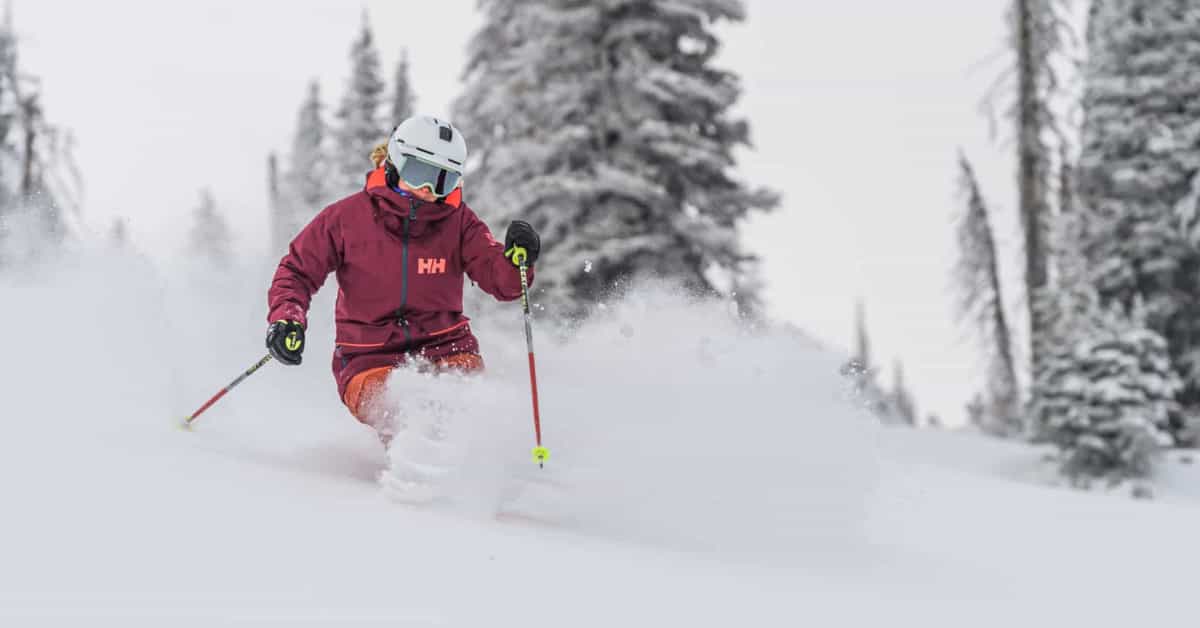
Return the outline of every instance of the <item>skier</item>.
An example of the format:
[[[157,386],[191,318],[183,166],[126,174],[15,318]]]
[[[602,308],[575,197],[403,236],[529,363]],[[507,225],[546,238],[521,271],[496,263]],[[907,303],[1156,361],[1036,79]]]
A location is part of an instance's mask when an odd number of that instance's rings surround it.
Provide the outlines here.
[[[467,152],[465,140],[455,126],[431,116],[414,116],[397,126],[388,141],[386,155],[372,153],[379,168],[369,174],[366,188],[325,208],[295,237],[277,269],[268,294],[269,309],[266,345],[273,357],[288,366],[301,364],[310,300],[331,272],[336,272],[339,286],[335,313],[336,341],[332,367],[341,400],[356,419],[375,429],[386,446],[392,435],[389,413],[379,402],[392,369],[417,359],[437,371],[474,372],[484,368],[479,346],[463,310],[463,274],[500,301],[512,301],[522,296],[518,266],[523,258],[532,270],[540,249],[540,237],[526,221],[512,221],[501,246],[489,229],[462,200],[461,187]]]

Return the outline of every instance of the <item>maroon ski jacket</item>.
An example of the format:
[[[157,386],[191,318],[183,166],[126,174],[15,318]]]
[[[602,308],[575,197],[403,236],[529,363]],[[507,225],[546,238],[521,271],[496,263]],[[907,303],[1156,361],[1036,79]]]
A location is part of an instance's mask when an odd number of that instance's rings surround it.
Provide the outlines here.
[[[495,239],[487,226],[456,195],[444,203],[428,203],[385,187],[373,187],[332,204],[315,217],[293,240],[288,253],[280,262],[268,294],[269,307],[268,322],[291,320],[306,325],[311,298],[331,272],[336,272],[339,288],[336,307],[336,344],[332,367],[342,397],[351,377],[367,369],[403,363],[411,354],[434,361],[454,354],[479,352],[479,346],[463,313],[463,273],[488,293],[505,302],[521,297],[519,270],[503,255],[503,245]]]

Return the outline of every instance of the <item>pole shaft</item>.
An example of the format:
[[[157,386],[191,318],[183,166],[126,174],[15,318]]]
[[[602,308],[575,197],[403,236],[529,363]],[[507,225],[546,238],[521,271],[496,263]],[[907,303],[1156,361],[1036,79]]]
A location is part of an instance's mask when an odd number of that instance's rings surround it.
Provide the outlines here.
[[[542,439],[540,423],[540,418],[536,372],[535,359],[534,355],[531,351],[528,356],[529,360],[529,368],[530,372],[534,422],[536,442],[536,446],[542,446]]]
[[[528,287],[527,266],[523,258],[519,266],[522,291],[522,305],[524,317],[524,324],[527,343],[530,376],[533,413],[536,443],[540,448],[542,444],[539,403],[536,373],[536,366],[532,333],[532,317],[528,294]]]
[[[271,360],[272,356],[269,353],[248,369],[229,384],[218,392],[189,417],[184,421],[189,425],[197,418],[233,389]]]

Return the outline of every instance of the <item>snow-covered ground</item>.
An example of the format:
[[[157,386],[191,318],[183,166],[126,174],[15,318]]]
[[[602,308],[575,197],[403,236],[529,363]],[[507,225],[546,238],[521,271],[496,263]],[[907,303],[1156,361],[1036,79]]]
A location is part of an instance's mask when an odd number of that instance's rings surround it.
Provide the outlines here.
[[[219,277],[156,271],[137,258],[92,251],[52,270],[0,279],[3,364],[0,375],[0,626],[191,626],[236,625],[370,626],[1129,626],[1170,619],[1183,626],[1191,622],[1200,471],[1172,461],[1152,502],[1048,486],[1037,450],[969,435],[879,427],[859,414],[836,373],[840,360],[800,335],[742,329],[722,305],[690,303],[661,289],[640,289],[576,331],[537,327],[546,442],[553,456],[543,471],[527,460],[532,441],[520,316],[512,305],[476,319],[489,364],[486,378],[468,381],[403,373],[394,378],[395,404],[408,417],[414,439],[434,406],[447,437],[435,445],[404,441],[405,460],[389,461],[375,437],[340,408],[327,367],[331,341],[329,309],[318,309],[304,367],[268,366],[199,420],[193,432],[178,430],[178,420],[261,355],[266,268]],[[378,482],[406,464],[435,462],[449,471],[430,486],[434,502],[414,506]]]

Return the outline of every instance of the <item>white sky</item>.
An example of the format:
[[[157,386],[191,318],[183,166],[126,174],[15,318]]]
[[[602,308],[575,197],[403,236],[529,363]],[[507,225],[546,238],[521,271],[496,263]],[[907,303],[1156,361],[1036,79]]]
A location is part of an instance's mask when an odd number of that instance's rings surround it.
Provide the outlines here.
[[[752,181],[782,190],[786,200],[777,214],[754,221],[746,231],[748,244],[764,257],[772,311],[834,346],[849,348],[855,298],[865,298],[877,363],[902,358],[920,408],[957,421],[981,370],[962,328],[954,324],[947,290],[953,249],[955,151],[962,145],[976,162],[995,212],[1011,216],[1014,196],[1008,149],[991,142],[977,105],[1002,67],[1005,0],[942,0],[831,2],[824,0],[748,0],[749,22],[721,29],[726,43],[719,63],[742,74],[746,93],[739,109],[751,120],[756,150],[743,152],[741,171]],[[333,0],[205,0],[197,2],[150,0],[15,0],[15,17],[24,68],[42,78],[48,117],[75,132],[86,186],[85,221],[103,231],[115,216],[127,216],[136,245],[160,258],[176,253],[199,188],[209,185],[247,247],[266,240],[265,159],[270,150],[286,151],[298,106],[309,78],[320,78],[327,104],[335,104],[348,73],[348,48],[360,22],[360,6],[369,9],[389,80],[402,47],[408,49],[419,111],[444,115],[458,88],[466,41],[478,23],[473,0],[377,0],[355,3]],[[1008,217],[1000,226],[1002,240],[1012,241],[1016,226]],[[1009,245],[1006,261],[1016,262],[1019,254]]]

